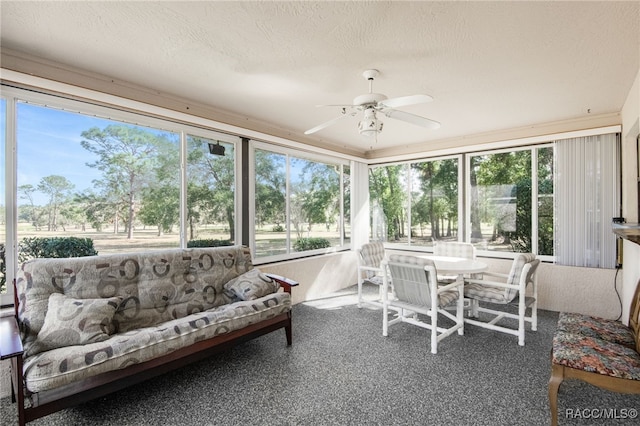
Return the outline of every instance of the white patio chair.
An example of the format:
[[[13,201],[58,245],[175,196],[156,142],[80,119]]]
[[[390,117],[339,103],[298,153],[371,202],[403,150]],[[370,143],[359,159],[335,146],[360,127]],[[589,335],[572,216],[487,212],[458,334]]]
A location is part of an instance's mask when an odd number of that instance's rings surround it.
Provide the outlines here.
[[[358,307],[361,307],[364,302],[378,307],[382,306],[382,291],[384,270],[380,267],[385,255],[384,243],[377,241],[365,244],[357,250],[358,258],[358,268],[357,272],[358,278]],[[376,301],[371,301],[363,300],[362,293],[363,283],[375,285],[379,288],[380,299]]]
[[[533,253],[524,253],[517,256],[514,260],[509,274],[503,274],[492,272],[485,272],[482,279],[465,279],[465,297],[471,301],[471,316],[477,318],[480,312],[487,313],[494,316],[491,320],[486,322],[471,318],[465,318],[466,323],[501,332],[518,336],[518,344],[523,347],[525,343],[525,322],[530,322],[532,331],[537,331],[537,278],[536,271],[540,262]],[[493,305],[516,305],[518,310],[517,314],[480,305],[479,303]],[[516,319],[518,324],[516,329],[496,324],[504,318]],[[526,287],[531,284],[532,296],[526,297]],[[526,317],[526,309],[531,308],[531,315]]]
[[[434,245],[434,256],[452,257],[456,257],[470,259],[476,259],[476,253],[475,248],[472,243],[441,241],[436,241]],[[458,277],[452,276],[440,276],[438,279],[442,282],[453,282]],[[473,274],[468,278],[474,278],[478,279],[482,277],[482,274]]]
[[[404,322],[431,330],[431,353],[436,354],[438,342],[457,331],[461,336],[464,330],[463,299],[463,291],[464,281],[460,279],[446,285],[438,286],[436,267],[432,260],[404,255],[392,255],[389,260],[383,261],[382,265],[383,269],[388,269],[388,273],[383,275],[383,336],[387,336],[389,326],[400,322]],[[453,321],[454,325],[448,328],[438,326],[438,315],[445,316]],[[398,310],[399,315],[389,321],[389,308]],[[454,315],[443,308],[454,303],[456,307],[456,314]],[[395,298],[389,298],[390,280],[393,280]],[[421,321],[418,314],[427,315],[430,319],[430,323]]]
[[[438,256],[461,257],[459,258],[475,259],[476,257],[475,247],[471,243],[442,241],[437,241],[434,245],[434,255]]]

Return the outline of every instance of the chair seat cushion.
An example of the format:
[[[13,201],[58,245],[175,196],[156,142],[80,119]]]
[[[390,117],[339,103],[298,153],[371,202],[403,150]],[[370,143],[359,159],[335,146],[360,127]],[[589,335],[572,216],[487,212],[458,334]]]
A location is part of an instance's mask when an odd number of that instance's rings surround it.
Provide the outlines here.
[[[601,339],[606,341],[623,345],[632,349],[636,347],[633,330],[619,321],[596,317],[575,313],[570,313],[562,312],[559,316],[557,327],[558,330],[575,333],[585,336]]]
[[[373,285],[382,286],[383,284],[383,277],[380,275],[377,275],[370,277],[363,280],[364,283],[375,284]]]
[[[465,297],[487,302],[505,304],[509,303],[511,299],[507,300],[505,297],[505,292],[503,288],[482,285],[477,283],[469,283],[465,285],[464,290]]]
[[[640,380],[640,355],[634,350],[626,346],[594,337],[586,336],[576,333],[559,330],[554,334],[553,343],[552,363],[584,371],[625,379]]]
[[[439,306],[444,307],[457,302],[458,298],[458,291],[456,290],[447,290],[440,293],[439,294]]]

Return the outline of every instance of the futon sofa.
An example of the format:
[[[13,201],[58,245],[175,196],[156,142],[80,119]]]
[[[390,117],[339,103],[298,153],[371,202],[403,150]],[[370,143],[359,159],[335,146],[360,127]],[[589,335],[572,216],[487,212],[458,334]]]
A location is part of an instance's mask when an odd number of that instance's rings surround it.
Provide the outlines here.
[[[252,265],[250,250],[242,245],[233,247],[178,249],[61,259],[36,259],[22,264],[15,281],[16,316],[0,319],[0,354],[3,359],[11,359],[12,402],[18,401],[18,422],[22,424],[53,412],[112,392],[228,348],[233,345],[281,328],[285,328],[287,343],[291,346],[291,287],[298,283],[278,276],[264,274]]]

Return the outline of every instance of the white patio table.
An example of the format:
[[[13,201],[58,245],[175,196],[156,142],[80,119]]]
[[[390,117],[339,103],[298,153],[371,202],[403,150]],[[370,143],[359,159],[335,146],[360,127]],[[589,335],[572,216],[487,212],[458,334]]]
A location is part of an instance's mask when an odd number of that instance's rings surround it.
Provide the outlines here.
[[[437,272],[446,275],[459,275],[485,272],[488,268],[487,263],[474,259],[444,256],[422,255],[417,257],[433,260],[436,268]]]

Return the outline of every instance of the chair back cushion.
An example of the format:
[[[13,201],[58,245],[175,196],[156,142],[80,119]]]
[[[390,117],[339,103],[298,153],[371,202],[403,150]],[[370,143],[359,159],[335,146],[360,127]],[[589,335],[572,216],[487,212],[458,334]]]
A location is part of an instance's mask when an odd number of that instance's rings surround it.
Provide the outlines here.
[[[536,255],[532,253],[521,253],[514,259],[506,284],[517,286],[520,282],[522,273],[526,264],[530,263],[532,264],[527,274],[526,281],[527,286],[531,281],[540,260],[536,260]],[[511,301],[518,295],[518,290],[514,288],[506,288],[504,300]]]
[[[384,244],[378,241],[376,242],[371,242],[363,245],[360,251],[361,260],[363,265],[366,266],[379,268],[382,261],[383,261],[385,253]],[[366,278],[372,278],[377,274],[372,271],[365,271]]]
[[[423,306],[430,308],[432,304],[431,301],[430,280],[435,279],[436,275],[435,265],[432,260],[408,255],[391,255],[388,263],[389,271],[394,287],[394,291],[397,297],[400,301],[414,305]],[[431,276],[424,268],[429,266],[434,276]]]
[[[439,256],[444,256],[457,257],[469,259],[475,259],[475,248],[472,244],[468,243],[458,242],[449,242],[439,241],[434,246],[434,255]]]

